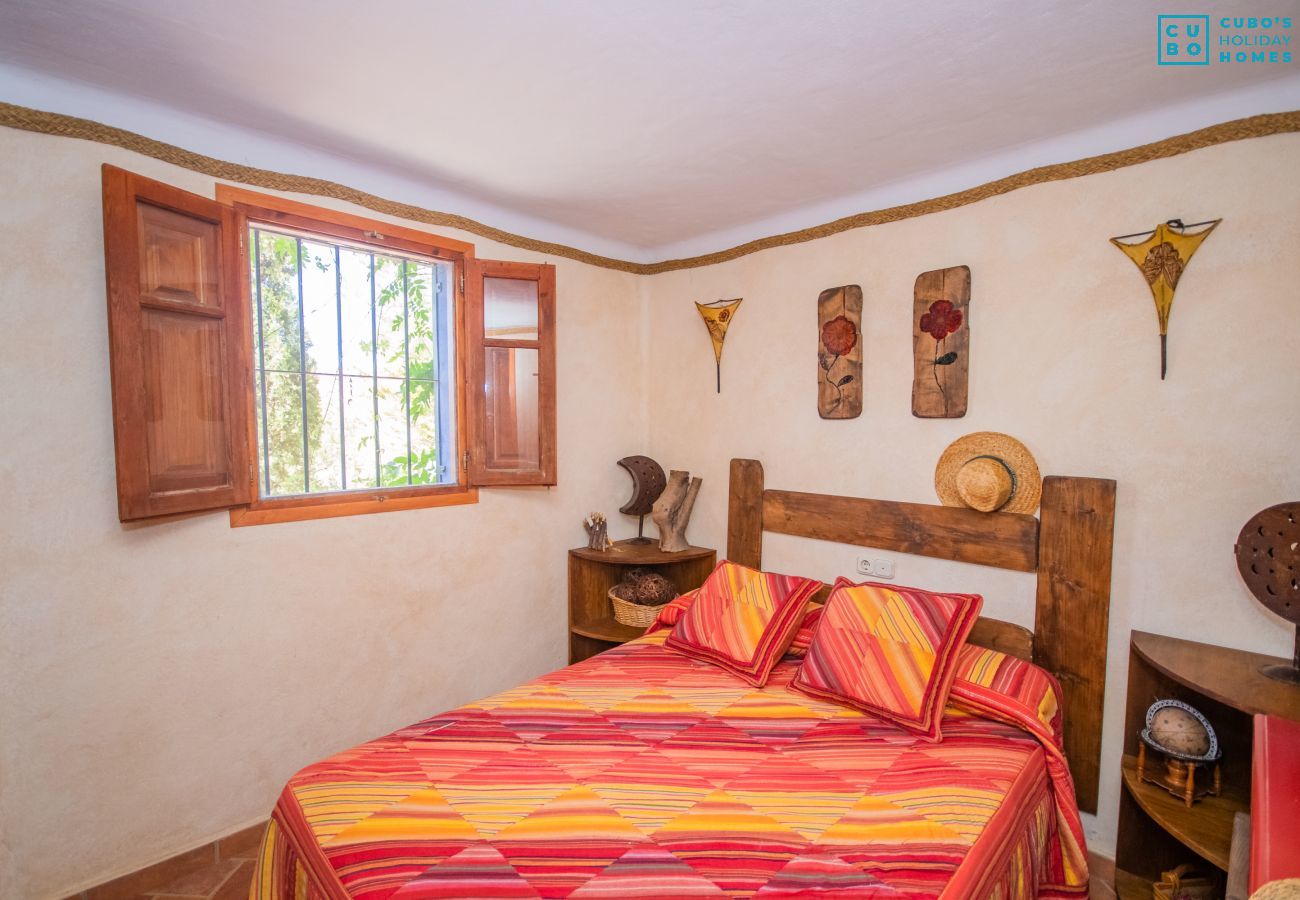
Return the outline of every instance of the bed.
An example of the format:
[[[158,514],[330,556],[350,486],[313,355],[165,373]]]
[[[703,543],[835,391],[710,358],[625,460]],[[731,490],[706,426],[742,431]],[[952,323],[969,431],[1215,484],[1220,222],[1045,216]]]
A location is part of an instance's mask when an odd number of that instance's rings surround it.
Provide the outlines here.
[[[727,556],[758,569],[765,530],[1037,572],[1039,589],[1035,631],[981,619],[963,652],[989,647],[1034,660],[1056,678],[1062,715],[1049,725],[1017,703],[1014,686],[962,682],[967,702],[951,701],[943,716],[943,741],[931,744],[887,722],[791,689],[799,659],[786,656],[762,689],[664,646],[665,629],[515,688],[436,716],[307,767],[289,781],[273,812],[254,879],[253,897],[278,898],[717,897],[1046,898],[1087,896],[1087,866],[1078,809],[1095,802],[1114,496],[1114,482],[1076,478],[1046,478],[1041,518],[766,489],[757,461],[732,460]]]

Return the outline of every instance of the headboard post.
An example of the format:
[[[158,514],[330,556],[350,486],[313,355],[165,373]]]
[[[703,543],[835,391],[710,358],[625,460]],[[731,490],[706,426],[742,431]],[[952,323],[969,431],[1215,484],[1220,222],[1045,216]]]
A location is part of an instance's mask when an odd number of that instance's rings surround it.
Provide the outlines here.
[[[1025,514],[985,513],[963,508],[765,489],[763,466],[756,460],[731,460],[727,556],[737,563],[761,569],[764,531],[1037,573],[1035,629],[1032,635],[1021,626],[981,616],[967,640],[1035,662],[1061,681],[1064,749],[1072,770],[1079,808],[1093,813],[1097,808],[1106,665],[1116,483],[1106,479],[1054,476],[1044,479],[1039,519]]]
[[[730,479],[727,548],[727,558],[732,561],[755,569],[761,569],[763,530],[763,508],[764,474],[760,461],[745,459],[732,459],[730,466]]]
[[[1074,778],[1079,808],[1092,813],[1097,811],[1107,651],[1116,482],[1105,479],[1051,476],[1044,479],[1041,502],[1034,644],[1034,661],[1061,680],[1063,691],[1064,748]]]

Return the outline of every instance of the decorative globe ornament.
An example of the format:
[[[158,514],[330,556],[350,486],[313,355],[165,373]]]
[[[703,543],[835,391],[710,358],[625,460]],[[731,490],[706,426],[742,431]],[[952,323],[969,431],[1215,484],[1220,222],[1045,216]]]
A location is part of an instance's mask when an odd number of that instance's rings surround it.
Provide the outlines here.
[[[1189,762],[1204,763],[1217,761],[1221,756],[1216,735],[1212,727],[1201,713],[1186,703],[1173,699],[1157,700],[1150,706],[1145,717],[1146,727],[1140,735],[1144,743],[1166,755]]]
[[[1215,732],[1203,715],[1191,706],[1174,699],[1165,699],[1154,702],[1147,711],[1145,719],[1146,726],[1140,733],[1138,776],[1140,781],[1155,784],[1183,800],[1189,809],[1200,796],[1220,794],[1221,788],[1221,773],[1218,763],[1221,753]],[[1146,765],[1147,747],[1165,756],[1164,772],[1147,773]],[[1206,784],[1204,775],[1198,785],[1197,769],[1212,765],[1212,784]]]
[[[1173,706],[1160,709],[1153,718],[1149,732],[1152,742],[1172,753],[1195,757],[1203,757],[1208,751],[1210,746],[1208,733],[1193,716],[1184,710]]]

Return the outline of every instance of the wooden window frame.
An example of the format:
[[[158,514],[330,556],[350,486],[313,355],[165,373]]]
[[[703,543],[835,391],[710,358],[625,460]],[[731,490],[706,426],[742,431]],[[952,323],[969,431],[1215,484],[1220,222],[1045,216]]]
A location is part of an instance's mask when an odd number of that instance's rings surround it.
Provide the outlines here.
[[[123,522],[147,521],[229,507],[246,502],[247,440],[240,393],[249,394],[247,360],[239,333],[246,328],[246,310],[230,300],[232,281],[238,278],[233,211],[213,200],[105,163],[102,168],[105,264],[111,384],[119,519]],[[143,320],[150,313],[201,321],[214,328],[216,369],[206,390],[167,396],[149,383],[151,343],[156,351],[169,342],[159,329],[151,335]],[[158,284],[145,285],[146,260],[162,246],[150,238],[143,221],[145,208],[211,229],[212,257],[169,272]],[[215,406],[220,414],[210,431],[180,448],[173,435],[150,435],[150,423],[168,417],[167,403],[192,406],[207,392],[221,395]],[[177,468],[167,477],[153,471],[156,466]],[[194,443],[201,443],[207,457],[196,456]],[[210,295],[197,284],[212,284]],[[198,280],[184,286],[186,275]],[[163,282],[178,277],[176,285]]]
[[[466,348],[469,381],[477,393],[469,425],[469,476],[472,483],[482,486],[555,486],[558,478],[557,443],[556,288],[556,273],[553,265],[476,258],[470,261],[466,303],[468,320],[472,323]],[[492,468],[488,466],[485,350],[490,348],[537,350],[539,371],[538,400],[539,464],[537,468],[517,469]],[[484,283],[489,278],[536,282],[538,293],[537,337],[533,339],[487,337],[485,332]]]
[[[240,298],[244,310],[250,309],[252,300],[246,235],[251,222],[331,238],[380,250],[394,250],[449,261],[454,266],[456,435],[457,482],[453,484],[333,492],[274,498],[261,497],[256,429],[249,427],[252,502],[229,511],[231,527],[309,520],[400,510],[469,504],[478,502],[478,487],[470,485],[470,471],[465,462],[469,436],[466,337],[468,306],[465,296],[466,275],[474,262],[474,245],[385,222],[219,183],[216,189],[216,201],[234,209],[239,230]],[[256,421],[250,369],[246,394],[248,422]],[[251,367],[252,330],[244,335]]]

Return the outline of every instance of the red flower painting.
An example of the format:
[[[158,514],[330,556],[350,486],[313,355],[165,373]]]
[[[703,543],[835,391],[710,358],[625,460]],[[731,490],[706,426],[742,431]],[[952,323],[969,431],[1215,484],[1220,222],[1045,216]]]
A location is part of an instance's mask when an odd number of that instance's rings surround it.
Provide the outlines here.
[[[827,352],[836,357],[847,355],[856,346],[858,335],[856,326],[844,315],[840,315],[826,322],[823,327],[821,333],[822,342]]]
[[[837,408],[843,399],[843,387],[854,380],[854,375],[850,373],[836,378],[832,373],[834,368],[841,358],[849,354],[856,346],[859,338],[857,326],[845,315],[841,314],[829,320],[822,326],[820,334],[822,350],[819,357],[824,379],[835,392],[836,396],[830,405],[830,409]]]
[[[957,360],[958,354],[954,351],[941,353],[943,341],[960,328],[963,321],[962,311],[954,307],[953,302],[941,299],[932,302],[927,311],[921,317],[919,323],[920,330],[927,333],[936,341],[935,356],[932,363],[932,367],[935,383],[947,409],[947,393],[938,374],[939,367],[951,365]]]
[[[963,317],[961,311],[955,308],[949,300],[936,300],[930,306],[927,312],[921,316],[919,325],[921,330],[927,332],[938,342],[954,332],[961,326]]]

